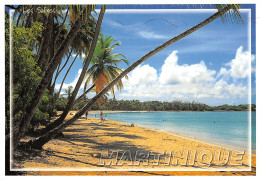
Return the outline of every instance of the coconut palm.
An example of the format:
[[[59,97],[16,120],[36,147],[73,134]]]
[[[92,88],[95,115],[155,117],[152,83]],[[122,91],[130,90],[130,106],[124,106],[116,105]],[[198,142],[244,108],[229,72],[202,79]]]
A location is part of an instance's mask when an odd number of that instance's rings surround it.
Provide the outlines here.
[[[68,100],[66,107],[60,117],[52,123],[47,126],[43,131],[43,132],[47,132],[63,123],[64,120],[70,110],[73,106],[75,101],[76,95],[77,95],[86,73],[91,60],[94,53],[95,49],[97,43],[100,30],[106,7],[107,6],[102,6],[101,11],[100,13],[96,24],[92,42],[91,43],[90,49],[88,53],[82,70],[80,75],[73,92],[69,99]]]
[[[65,94],[60,95],[62,96],[67,95],[67,96],[69,99],[73,91],[73,86],[68,86],[67,90],[66,88],[65,90]]]
[[[115,47],[120,45],[119,41],[115,42],[116,40],[111,37],[112,36],[108,37],[105,36],[101,33],[98,41],[96,47],[94,54],[91,60],[92,65],[87,72],[85,78],[86,80],[84,88],[84,93],[86,90],[87,86],[91,81],[94,86],[95,84],[95,89],[96,93],[98,93],[107,85],[114,79],[119,76],[119,74],[123,72],[119,67],[118,69],[118,64],[122,62],[126,63],[128,66],[128,60],[126,60],[124,55],[119,53],[115,54],[112,53]],[[123,89],[123,85],[122,80],[119,80],[115,85],[118,90],[119,90]],[[115,96],[114,91],[114,85],[111,89],[111,93]],[[98,104],[99,106],[102,100],[102,99],[98,100]]]
[[[63,78],[58,94],[59,97],[59,95],[63,86],[63,84],[74,63],[78,56],[79,56],[81,60],[83,56],[83,54],[87,54],[88,51],[90,47],[91,42],[93,38],[93,27],[95,27],[94,22],[95,22],[93,18],[92,23],[86,23],[84,24],[79,32],[72,42],[71,45],[70,50],[70,54],[69,54],[65,63],[62,68],[57,70],[54,81],[52,85],[53,89],[55,86],[55,85],[57,78],[68,62],[69,59],[72,52],[73,52],[76,54],[65,75]],[[92,27],[89,27],[90,26]]]
[[[36,87],[31,99],[27,107],[26,105],[25,111],[19,121],[18,130],[14,132],[13,144],[14,150],[19,143],[19,140],[23,137],[30,122],[35,112],[40,100],[51,81],[54,72],[61,61],[68,48],[75,37],[80,30],[85,21],[90,14],[94,6],[90,6],[86,5],[80,13],[80,18],[77,18],[75,22],[69,31],[66,37],[62,43],[59,47],[56,53],[50,58],[47,57],[46,53],[48,49],[51,40],[52,42],[51,33],[52,27],[54,19],[54,13],[50,13],[47,19],[45,37],[43,41],[40,55],[38,61],[44,63],[48,60],[48,66],[45,71],[37,87]],[[56,8],[52,4],[52,9]]]

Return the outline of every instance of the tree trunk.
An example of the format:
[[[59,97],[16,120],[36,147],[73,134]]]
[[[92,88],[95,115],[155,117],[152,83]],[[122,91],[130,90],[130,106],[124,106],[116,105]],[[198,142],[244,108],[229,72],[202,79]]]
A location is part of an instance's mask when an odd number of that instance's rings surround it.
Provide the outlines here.
[[[18,28],[20,20],[22,13],[20,11],[17,21],[16,25]]]
[[[30,12],[28,16],[25,24],[25,28],[28,28],[30,24],[31,20],[32,12]]]
[[[40,68],[40,65],[38,64],[42,63],[39,61],[41,61],[40,59],[40,55],[42,55],[42,50],[44,42],[44,38],[40,38],[39,43],[39,45],[36,57],[35,58],[37,62],[37,64]],[[43,32],[41,36],[44,37],[45,37],[45,34],[48,21],[47,19],[49,19],[44,15],[42,15],[43,26],[45,30]],[[36,44],[37,46],[37,43]]]
[[[14,150],[17,146],[21,138],[23,137],[26,130],[34,114],[40,100],[49,83],[58,64],[59,64],[63,57],[65,52],[70,44],[73,40],[80,29],[87,16],[89,15],[91,11],[90,8],[92,7],[89,7],[87,13],[88,13],[86,16],[86,8],[83,12],[83,17],[78,19],[69,32],[66,38],[62,43],[60,47],[55,55],[52,59],[50,65],[47,70],[44,76],[36,89],[35,93],[34,94],[21,119],[19,127],[19,132],[14,134],[13,143]]]
[[[33,14],[33,21],[35,22],[37,20],[38,12],[37,7],[38,9],[39,5],[34,5]]]
[[[56,43],[57,40],[60,33],[61,32],[67,17],[69,10],[68,8],[67,11],[63,21],[60,28],[55,37],[54,42]]]
[[[68,62],[70,58],[73,51],[72,48],[71,50],[64,65],[63,65],[61,69],[59,68],[61,64],[60,63],[56,73],[54,81],[52,85],[53,90],[54,90],[56,82],[57,79],[61,71],[64,69]]]
[[[79,52],[75,57],[73,61],[67,71],[63,79],[59,89],[57,97],[58,96],[59,97],[64,83],[67,76],[70,71],[70,69],[71,69],[79,54]]]
[[[52,86],[53,92],[55,87],[55,86],[58,75],[56,74],[59,72],[62,61],[61,61],[58,66],[56,72],[54,80],[51,86]]]
[[[48,67],[49,67],[49,66],[51,59],[54,55],[55,44],[54,43],[54,18],[52,18],[52,25],[51,36],[50,45],[48,51],[49,55],[48,53],[48,58],[45,62],[45,64],[44,69]],[[50,81],[47,87],[48,91],[49,89],[51,94],[53,93],[51,89],[51,84],[53,76],[52,76]]]
[[[47,132],[61,124],[62,124],[68,113],[72,107],[73,107],[76,96],[77,95],[84,78],[85,75],[91,60],[95,50],[96,45],[101,27],[102,22],[105,11],[105,7],[103,6],[102,6],[98,19],[96,26],[93,40],[91,44],[91,47],[89,52],[85,63],[79,78],[75,87],[73,91],[71,96],[68,98],[68,102],[65,109],[59,118],[49,125],[43,130],[43,132]],[[61,87],[59,92],[60,94],[61,89]]]
[[[163,49],[176,42],[192,33],[208,24],[222,15],[231,9],[232,5],[227,5],[226,7],[219,11],[202,22],[193,27],[178,35],[157,47],[153,50],[149,52],[130,66],[124,71],[101,91],[97,95],[92,98],[90,102],[74,115],[72,118],[65,122],[60,125],[54,129],[43,135],[42,136],[28,142],[28,145],[33,148],[40,149],[41,149],[43,145],[49,141],[54,137],[61,132],[67,127],[69,126],[85,113],[95,102],[107,92],[121,79],[136,67],[149,58]]]
[[[42,77],[43,77],[45,70],[46,61],[48,61],[47,54],[48,54],[47,52],[51,42],[52,31],[53,27],[53,13],[51,13],[48,18],[46,28],[45,26],[44,38],[41,50],[38,61],[37,62],[38,67],[40,67],[40,68],[42,72],[41,78]]]
[[[37,16],[37,9],[39,5],[31,5],[31,10],[28,17],[26,21],[25,28],[27,28],[31,27],[32,23],[32,21],[35,21]],[[54,9],[54,6],[53,7]]]
[[[72,48],[68,56],[66,61],[62,67],[58,72],[57,74],[59,75],[62,70],[64,69],[68,62],[70,57],[71,57],[71,55],[73,51]]]
[[[77,104],[80,100],[81,99],[91,90],[95,87],[95,84],[94,84],[84,92],[81,96],[76,99],[76,101],[75,101],[73,106]]]

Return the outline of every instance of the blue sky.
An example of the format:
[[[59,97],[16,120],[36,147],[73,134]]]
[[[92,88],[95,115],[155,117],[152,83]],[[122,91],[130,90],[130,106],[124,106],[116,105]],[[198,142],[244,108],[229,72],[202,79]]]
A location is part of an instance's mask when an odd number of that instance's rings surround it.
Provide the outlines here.
[[[156,100],[169,101],[177,99],[187,101],[196,101],[205,103],[210,105],[229,104],[243,104],[248,103],[248,80],[247,75],[250,74],[248,65],[251,59],[254,66],[255,62],[254,49],[252,45],[252,57],[249,52],[248,41],[248,12],[241,12],[245,24],[237,24],[230,21],[223,23],[220,18],[212,22],[201,29],[168,47],[147,60],[136,69],[129,74],[129,80],[123,80],[125,87],[123,91],[116,93],[116,99],[138,99],[142,101],[149,100]],[[121,46],[115,48],[114,52],[124,54],[131,64],[162,43],[204,20],[215,12],[202,10],[195,12],[186,9],[186,12],[172,11],[167,10],[159,12],[154,12],[145,10],[116,12],[108,9],[104,17],[102,25],[102,33],[108,36],[112,36],[117,40],[121,42]],[[70,85],[74,85],[82,68],[82,60],[78,58],[66,80],[64,88]],[[255,90],[255,76],[253,70],[252,75],[252,90]],[[57,80],[57,87],[66,71],[65,69]],[[252,103],[255,103],[255,92],[252,92]],[[120,68],[126,69],[127,65],[121,64]]]

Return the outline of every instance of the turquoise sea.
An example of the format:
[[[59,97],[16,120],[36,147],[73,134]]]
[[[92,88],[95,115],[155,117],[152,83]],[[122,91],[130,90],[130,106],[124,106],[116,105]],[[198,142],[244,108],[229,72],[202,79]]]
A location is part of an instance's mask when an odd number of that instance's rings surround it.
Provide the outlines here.
[[[221,145],[227,147],[235,149],[243,150],[247,150],[249,146],[249,141],[250,125],[249,116],[250,112],[126,112],[122,113],[104,113],[104,117],[105,119],[117,121],[127,123],[132,123],[139,126],[156,129],[170,133],[176,134],[187,137],[196,139],[213,144]],[[256,140],[255,136],[256,132],[256,112],[251,112],[252,142],[252,147],[253,153],[256,148]],[[89,117],[95,117],[95,114],[89,114]],[[99,118],[99,114],[96,114],[96,118]]]

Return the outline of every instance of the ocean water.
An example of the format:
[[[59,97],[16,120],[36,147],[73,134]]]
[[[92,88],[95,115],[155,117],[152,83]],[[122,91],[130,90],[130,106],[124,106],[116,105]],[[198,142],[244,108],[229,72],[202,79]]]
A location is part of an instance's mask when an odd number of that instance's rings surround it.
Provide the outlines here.
[[[104,113],[104,117],[105,119],[117,121],[127,123],[132,123],[142,127],[153,128],[163,131],[191,138],[197,139],[202,141],[227,147],[235,149],[243,150],[247,150],[249,146],[249,135],[250,131],[249,116],[250,112],[129,112],[125,113]],[[256,131],[256,112],[251,112],[251,119],[252,149],[255,150],[256,148],[256,141],[255,137]],[[95,114],[89,114],[89,117],[95,117]],[[96,118],[99,118],[99,114],[96,114]]]

